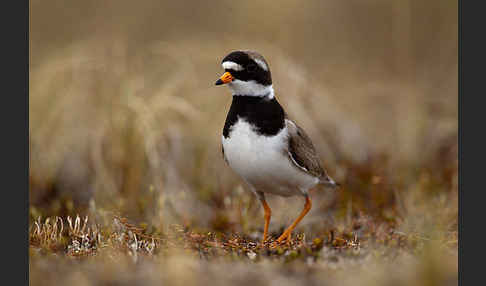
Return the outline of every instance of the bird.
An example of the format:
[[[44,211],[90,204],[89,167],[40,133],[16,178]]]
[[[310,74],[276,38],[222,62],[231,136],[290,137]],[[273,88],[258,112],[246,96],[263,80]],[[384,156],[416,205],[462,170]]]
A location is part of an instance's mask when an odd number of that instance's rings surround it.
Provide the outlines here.
[[[298,124],[289,117],[275,97],[269,65],[262,55],[257,52],[248,50],[237,50],[231,52],[224,57],[221,63],[224,72],[214,85],[227,85],[232,93],[232,102],[227,115],[222,134],[222,152],[224,160],[234,172],[238,174],[260,201],[264,211],[264,227],[262,243],[266,242],[269,237],[268,232],[272,211],[265,199],[265,194],[271,194],[285,197],[296,196],[303,196],[305,200],[304,207],[297,219],[276,239],[276,243],[291,242],[291,233],[312,207],[312,202],[308,190],[318,185],[322,185],[334,188],[340,186],[328,174],[321,164],[314,146],[310,138]]]

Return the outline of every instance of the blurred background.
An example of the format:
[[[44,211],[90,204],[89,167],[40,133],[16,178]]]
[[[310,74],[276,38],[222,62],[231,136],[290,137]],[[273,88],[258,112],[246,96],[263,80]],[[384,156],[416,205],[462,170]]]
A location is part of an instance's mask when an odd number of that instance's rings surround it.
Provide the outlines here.
[[[299,228],[317,235],[340,219],[345,221],[361,213],[402,226],[413,217],[423,219],[431,205],[423,197],[442,198],[442,208],[452,209],[444,219],[448,228],[457,229],[457,138],[458,122],[457,1],[448,0],[288,1],[232,1],[93,1],[30,0],[30,101],[29,108],[30,140],[30,213],[32,219],[51,215],[117,213],[162,229],[173,223],[191,227],[261,234],[263,217],[260,205],[222,159],[220,141],[226,114],[231,103],[229,89],[213,85],[222,72],[221,59],[232,50],[249,49],[260,52],[270,64],[277,98],[291,116],[307,131],[331,176],[344,185],[339,192],[318,189],[313,191],[314,207]],[[279,231],[297,215],[304,201],[297,197],[284,199],[272,197],[269,203],[274,208],[271,231]]]
[[[109,214],[118,214],[161,233],[173,224],[195,229],[244,234],[258,241],[263,229],[263,212],[259,203],[224,162],[221,153],[221,133],[232,98],[227,87],[217,87],[213,84],[223,71],[220,65],[222,58],[232,50],[249,49],[260,52],[270,64],[277,98],[291,117],[307,131],[331,176],[344,186],[337,192],[319,188],[310,192],[315,206],[297,228],[310,239],[328,234],[331,229],[354,231],[361,228],[363,216],[375,223],[381,222],[403,233],[419,233],[424,237],[446,238],[456,248],[455,255],[445,257],[442,248],[419,258],[418,263],[392,275],[386,265],[366,274],[371,284],[402,285],[420,284],[422,277],[448,277],[457,278],[457,223],[458,49],[457,0],[416,0],[278,1],[135,1],[119,0],[93,1],[30,0],[30,99],[29,108],[30,180],[30,221],[56,215],[89,215],[91,221],[99,223]],[[304,203],[299,197],[283,198],[268,196],[273,215],[270,230],[275,237],[296,217]],[[31,281],[43,281],[50,264],[31,264]],[[279,285],[305,281],[303,275],[291,280],[271,280]],[[181,268],[194,266],[193,260],[176,261]],[[253,271],[245,268],[241,277],[255,277]],[[83,281],[76,272],[65,281]],[[204,268],[198,268],[203,278]]]

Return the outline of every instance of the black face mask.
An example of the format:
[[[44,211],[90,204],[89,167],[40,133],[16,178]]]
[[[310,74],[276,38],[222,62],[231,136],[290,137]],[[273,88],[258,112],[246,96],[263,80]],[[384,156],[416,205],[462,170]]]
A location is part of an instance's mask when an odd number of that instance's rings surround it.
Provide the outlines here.
[[[245,53],[240,51],[236,51],[231,53],[224,58],[222,62],[230,61],[238,64],[242,66],[244,70],[237,71],[230,69],[226,69],[226,71],[231,73],[234,78],[244,81],[249,81],[253,80],[260,84],[267,86],[272,84],[271,75],[270,71],[264,70],[261,66],[257,64]]]

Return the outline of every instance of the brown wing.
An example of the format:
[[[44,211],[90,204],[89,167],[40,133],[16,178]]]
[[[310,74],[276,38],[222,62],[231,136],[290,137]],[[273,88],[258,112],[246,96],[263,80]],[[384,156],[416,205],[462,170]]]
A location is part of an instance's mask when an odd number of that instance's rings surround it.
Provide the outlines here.
[[[304,130],[292,121],[286,118],[286,124],[288,131],[289,135],[288,142],[288,153],[291,160],[297,167],[306,172],[318,178],[327,177],[325,170],[321,167],[318,156],[312,143],[311,140],[304,131]]]

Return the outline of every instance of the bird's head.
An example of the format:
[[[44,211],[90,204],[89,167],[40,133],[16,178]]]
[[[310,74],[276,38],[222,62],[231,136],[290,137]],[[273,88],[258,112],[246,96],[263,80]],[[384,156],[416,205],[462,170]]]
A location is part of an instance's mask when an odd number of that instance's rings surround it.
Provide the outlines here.
[[[233,95],[247,96],[266,97],[273,98],[274,94],[270,70],[266,60],[259,53],[252,51],[233,51],[222,60],[222,66],[225,72],[215,83],[217,85],[227,84],[231,90]]]

